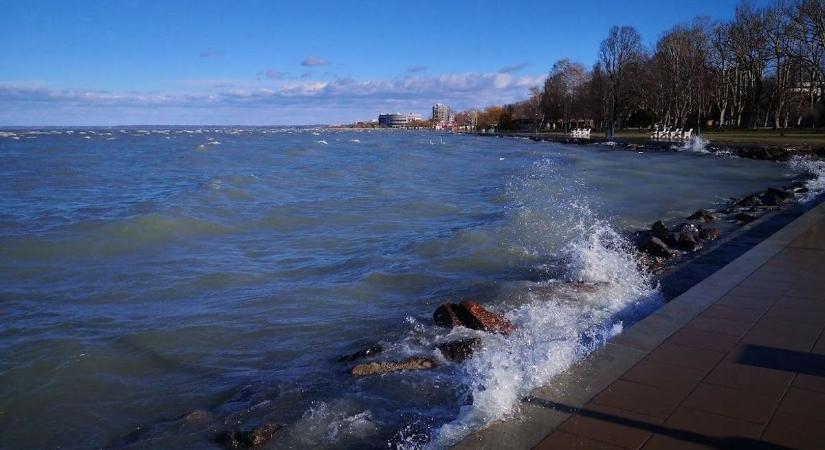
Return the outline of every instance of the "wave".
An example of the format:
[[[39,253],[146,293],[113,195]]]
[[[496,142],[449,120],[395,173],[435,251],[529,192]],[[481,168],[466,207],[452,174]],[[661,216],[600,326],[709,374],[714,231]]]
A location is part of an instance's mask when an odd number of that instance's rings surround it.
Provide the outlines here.
[[[575,229],[581,236],[564,246],[558,256],[565,266],[561,279],[533,283],[528,290],[526,303],[506,314],[518,330],[511,336],[485,336],[482,350],[464,365],[463,381],[466,386],[465,403],[456,419],[436,429],[428,448],[442,448],[452,446],[471,433],[496,421],[517,415],[519,401],[536,388],[543,385],[622,331],[625,322],[645,315],[660,303],[660,297],[648,274],[641,269],[628,242],[606,222],[595,217],[586,206],[581,204],[574,207],[582,216]],[[596,289],[565,289],[570,283],[584,283]]]
[[[711,142],[701,136],[697,135],[686,141],[681,145],[676,145],[672,146],[672,149],[680,151],[686,151],[700,153],[712,153],[707,149],[707,145]]]
[[[792,170],[801,173],[811,175],[811,178],[805,182],[805,187],[809,190],[799,199],[803,202],[808,202],[812,200],[816,197],[825,192],[825,160],[818,159],[808,156],[794,156],[788,163]]]

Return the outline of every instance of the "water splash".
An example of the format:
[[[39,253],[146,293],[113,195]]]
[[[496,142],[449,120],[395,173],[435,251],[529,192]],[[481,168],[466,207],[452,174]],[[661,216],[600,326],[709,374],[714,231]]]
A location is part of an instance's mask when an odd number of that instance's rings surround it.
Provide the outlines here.
[[[463,381],[466,386],[465,403],[455,420],[434,431],[429,448],[442,448],[452,446],[474,431],[491,423],[517,414],[520,400],[536,388],[543,385],[600,346],[623,329],[624,321],[637,319],[659,305],[660,297],[648,274],[640,268],[630,244],[605,221],[597,217],[585,201],[569,197],[565,200],[551,196],[542,198],[537,204],[524,206],[520,214],[529,215],[547,201],[556,207],[554,216],[545,220],[569,224],[567,234],[575,236],[559,249],[554,257],[563,262],[562,282],[556,280],[534,283],[528,287],[528,301],[506,314],[518,330],[511,336],[485,336],[482,349],[463,366]],[[590,289],[577,290],[564,283],[585,283]],[[533,229],[540,232],[547,229],[543,224]]]
[[[672,148],[679,151],[687,151],[701,153],[710,153],[706,146],[710,143],[710,141],[701,136],[697,135],[686,141],[681,145],[674,145]]]
[[[792,157],[788,164],[794,171],[812,176],[812,178],[806,181],[805,185],[808,190],[800,199],[803,202],[808,202],[810,201],[825,191],[825,160],[818,159],[808,156],[798,156]]]

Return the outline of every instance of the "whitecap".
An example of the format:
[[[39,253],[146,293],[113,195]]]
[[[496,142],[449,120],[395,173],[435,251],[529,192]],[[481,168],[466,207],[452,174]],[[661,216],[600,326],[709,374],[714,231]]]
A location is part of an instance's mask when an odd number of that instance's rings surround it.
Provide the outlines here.
[[[819,195],[825,192],[825,160],[815,158],[808,156],[802,156],[796,155],[788,163],[791,168],[796,172],[808,174],[813,177],[805,182],[805,185],[808,190],[800,199],[804,202],[809,202]]]

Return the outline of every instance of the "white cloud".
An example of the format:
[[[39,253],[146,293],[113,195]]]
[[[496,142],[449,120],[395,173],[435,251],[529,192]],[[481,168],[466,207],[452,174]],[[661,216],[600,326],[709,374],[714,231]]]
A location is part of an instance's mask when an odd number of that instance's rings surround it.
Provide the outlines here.
[[[308,67],[325,66],[330,64],[330,62],[322,58],[312,56],[306,58],[301,62],[301,66]]]
[[[250,124],[265,110],[275,116],[280,112],[289,110],[291,115],[281,121],[289,123],[302,117],[297,111],[306,111],[306,122],[344,121],[368,118],[381,111],[398,110],[425,112],[435,102],[447,103],[458,109],[510,102],[526,98],[530,87],[541,84],[542,76],[517,76],[506,73],[462,73],[431,76],[407,76],[390,79],[367,79],[337,78],[330,80],[298,79],[283,77],[270,77],[254,80],[184,80],[180,85],[184,90],[174,89],[175,83],[170,84],[170,90],[162,92],[146,91],[116,91],[87,89],[59,89],[36,83],[0,83],[0,109],[36,112],[46,115],[75,114],[80,110],[91,112],[106,111],[100,115],[115,121],[119,112],[130,110],[130,117],[154,110],[152,117],[158,117],[157,108],[175,111],[186,116],[186,112],[208,107],[216,118],[231,111],[233,123],[242,123],[244,110],[248,112]],[[193,123],[193,119],[182,117],[173,123]],[[52,123],[66,123],[56,120]]]

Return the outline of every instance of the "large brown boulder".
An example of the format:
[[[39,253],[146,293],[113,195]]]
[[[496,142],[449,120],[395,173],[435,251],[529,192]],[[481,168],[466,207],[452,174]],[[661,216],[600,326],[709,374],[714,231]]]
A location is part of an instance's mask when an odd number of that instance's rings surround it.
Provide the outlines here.
[[[459,305],[450,303],[446,303],[437,308],[433,315],[433,320],[436,325],[451,328],[464,325],[459,317],[458,312]]]
[[[351,369],[351,374],[355,376],[359,376],[380,375],[393,372],[412,370],[422,370],[435,368],[436,364],[431,359],[419,357],[415,357],[400,361],[395,361],[375,362],[357,365]]]
[[[462,362],[473,355],[473,354],[481,345],[481,338],[469,338],[460,340],[448,342],[440,345],[437,347],[445,358],[450,361],[457,362]]]
[[[466,321],[469,328],[507,335],[513,331],[513,324],[505,317],[491,312],[487,310],[479,304],[468,300],[460,302],[460,306],[468,313],[471,319]]]
[[[436,325],[452,328],[458,326],[463,326],[467,328],[506,335],[511,333],[513,329],[511,322],[503,316],[490,312],[477,303],[468,300],[463,301],[459,304],[453,304],[449,303],[439,306],[433,314],[433,320]]]

